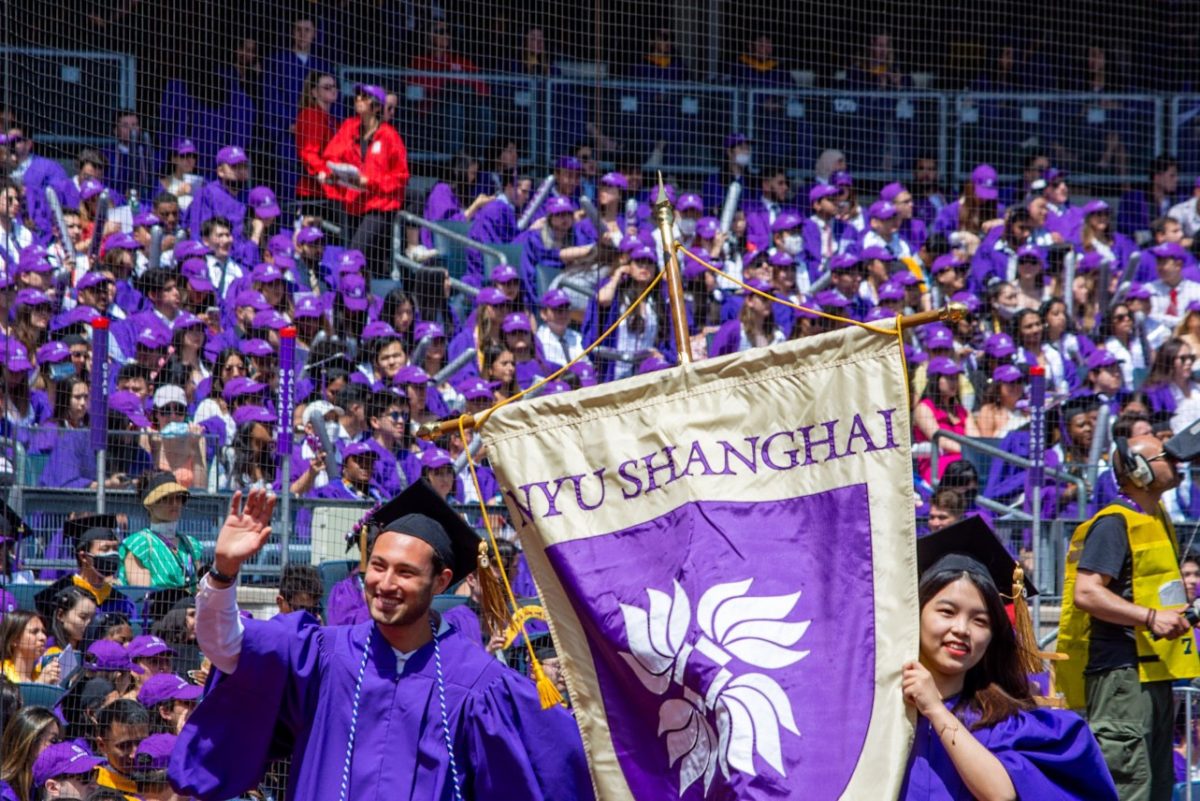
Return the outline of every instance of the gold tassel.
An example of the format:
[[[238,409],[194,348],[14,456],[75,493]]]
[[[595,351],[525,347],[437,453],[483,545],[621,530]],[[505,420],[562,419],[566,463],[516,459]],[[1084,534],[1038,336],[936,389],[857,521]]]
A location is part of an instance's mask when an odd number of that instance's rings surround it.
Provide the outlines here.
[[[476,579],[480,587],[481,620],[491,638],[506,631],[512,620],[500,581],[493,569],[489,546],[486,541],[480,541],[478,548],[478,568],[476,572]]]
[[[549,709],[557,705],[561,706],[565,703],[562,695],[546,674],[539,661],[535,657],[531,657],[531,670],[534,676],[540,702],[543,709]]]
[[[1035,674],[1044,671],[1044,665],[1040,656],[1031,616],[1025,597],[1024,570],[1019,564],[1014,568],[1013,583],[1014,626],[1022,670],[1028,674]]]

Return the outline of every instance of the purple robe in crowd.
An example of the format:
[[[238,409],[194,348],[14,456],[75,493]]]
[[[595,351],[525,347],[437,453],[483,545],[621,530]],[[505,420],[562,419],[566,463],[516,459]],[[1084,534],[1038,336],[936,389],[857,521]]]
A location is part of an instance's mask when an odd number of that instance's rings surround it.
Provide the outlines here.
[[[235,74],[224,73],[212,79],[223,84],[219,106],[203,103],[191,94],[186,83],[180,80],[170,80],[164,90],[162,105],[159,116],[159,139],[163,142],[174,142],[181,139],[191,140],[198,150],[197,167],[202,172],[214,170],[216,154],[220,148],[236,145],[245,148],[253,141],[257,115],[253,100],[242,88]]]
[[[304,81],[310,71],[334,74],[330,65],[323,59],[310,55],[304,61],[291,49],[276,53],[264,63],[262,105],[265,139],[273,150],[278,171],[274,186],[281,200],[292,199],[300,176],[301,168],[293,127],[298,115]]]
[[[442,616],[446,623],[469,642],[481,647],[486,644],[481,621],[477,613],[472,609],[468,603],[464,602],[442,612]]]
[[[466,221],[459,201],[450,185],[444,182],[439,182],[431,188],[425,202],[425,206],[422,215],[424,219],[431,222],[454,221]],[[424,246],[431,249],[435,247],[432,233],[427,229],[421,228],[421,241]]]
[[[781,213],[792,213],[799,214],[798,210],[788,205],[775,204],[774,214],[763,197],[749,200],[743,200],[740,205],[745,214],[746,222],[746,240],[757,250],[768,250],[772,244],[772,235],[771,226],[775,218]]]
[[[127,197],[132,197],[135,191],[139,199],[139,204],[149,208],[157,183],[156,178],[162,172],[156,161],[154,150],[147,141],[143,141],[121,149],[115,141],[103,148],[102,154],[108,161],[103,180],[106,186],[117,191]]]
[[[476,215],[469,232],[470,238],[484,244],[506,244],[512,242],[520,232],[517,226],[518,216],[512,205],[505,196],[501,195],[481,208]],[[483,256],[478,250],[468,249],[466,253],[467,269],[463,281],[478,288],[483,285],[485,273]]]
[[[240,794],[257,784],[269,760],[291,756],[288,797],[294,801],[339,799],[350,731],[355,733],[346,799],[354,801],[386,795],[396,800],[447,801],[454,796],[440,690],[444,689],[445,713],[463,798],[480,801],[593,799],[593,793],[579,734],[571,714],[559,707],[542,711],[533,682],[505,666],[447,626],[431,641],[409,656],[399,669],[395,653],[372,621],[354,626],[319,627],[309,615],[299,612],[264,621],[247,620],[236,671],[231,675],[218,674],[181,734],[171,759],[170,780],[177,789],[204,799],[226,799]],[[365,652],[369,652],[359,692],[355,688]]]
[[[81,198],[76,176],[67,176],[65,180],[61,180],[56,186],[62,208],[66,209],[71,208],[76,209],[80,208]],[[121,193],[112,188],[108,188],[109,196],[109,207],[114,208],[124,205],[125,201]]]
[[[231,224],[234,237],[240,240],[243,236],[243,224],[247,208],[243,200],[243,192],[238,190],[236,195],[221,180],[214,180],[205,183],[196,194],[187,212],[188,228],[194,239],[200,239],[202,226],[205,221],[216,216],[225,217]]]
[[[19,605],[15,597],[6,590],[0,587],[0,621],[2,621],[5,615],[17,610]],[[1,800],[4,795],[0,795]]]
[[[1155,208],[1153,195],[1143,189],[1137,189],[1123,194],[1118,203],[1115,218],[1115,229],[1128,237],[1135,237],[1138,231],[1149,231],[1153,220],[1166,215],[1170,208],[1178,202],[1177,198],[1165,197],[1160,208]]]
[[[21,182],[25,189],[25,201],[28,217],[32,225],[35,244],[48,244],[52,239],[55,224],[50,206],[46,199],[45,189],[49,186],[57,187],[70,179],[57,161],[37,155],[33,155],[21,178]]]
[[[947,236],[958,229],[959,223],[959,211],[962,200],[956,200],[942,208],[931,227],[931,233],[941,233]],[[1002,202],[997,204],[997,218],[1003,218],[1007,209]]]
[[[1098,745],[1084,721],[1073,712],[1051,709],[1036,709],[1017,714],[995,725],[976,729],[972,733],[1004,766],[1019,798],[1043,801],[1117,801],[1116,790]],[[967,788],[928,719],[918,716],[917,728],[900,795],[900,801],[968,801],[974,797]]]
[[[326,606],[325,622],[330,626],[355,625],[371,620],[365,600],[361,575],[356,565],[349,576],[333,585]]]

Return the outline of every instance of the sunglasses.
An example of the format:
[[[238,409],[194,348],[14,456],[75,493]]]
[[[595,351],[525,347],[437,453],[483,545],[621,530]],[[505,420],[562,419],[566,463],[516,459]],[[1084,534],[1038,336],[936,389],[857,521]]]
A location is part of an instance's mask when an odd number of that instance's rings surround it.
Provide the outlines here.
[[[394,422],[401,422],[405,419],[406,415],[402,412],[390,412],[387,416]]]
[[[1176,357],[1177,360],[1181,362],[1186,364],[1190,364],[1195,362],[1197,357],[1194,355],[1181,355]]]
[[[1131,315],[1127,313],[1123,313],[1112,316],[1112,321],[1116,322],[1126,321],[1131,319]]]
[[[185,416],[187,411],[185,406],[178,404],[169,404],[157,410],[159,413],[164,415]]]

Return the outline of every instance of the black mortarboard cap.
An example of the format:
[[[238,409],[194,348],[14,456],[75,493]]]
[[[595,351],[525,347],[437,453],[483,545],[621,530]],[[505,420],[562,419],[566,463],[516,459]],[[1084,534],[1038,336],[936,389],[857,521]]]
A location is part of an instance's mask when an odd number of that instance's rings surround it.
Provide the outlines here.
[[[145,596],[143,609],[146,620],[151,625],[162,619],[182,602],[192,597],[192,593],[188,589],[182,588],[166,588],[149,593]]]
[[[419,480],[378,509],[372,516],[372,522],[382,530],[407,534],[428,543],[453,572],[453,582],[457,583],[476,569],[480,538],[459,513],[449,506],[427,482]]]
[[[29,534],[25,523],[7,503],[0,501],[0,540],[6,539],[19,541]]]
[[[1063,402],[1061,406],[1061,412],[1064,420],[1069,421],[1074,415],[1093,411],[1097,409],[1102,405],[1102,401],[1096,393],[1086,392],[1071,396]]]
[[[89,514],[68,519],[63,525],[63,531],[64,539],[76,550],[86,548],[87,544],[94,540],[114,540],[119,538],[116,533],[117,521],[116,515],[111,514]]]
[[[1003,596],[1013,595],[1014,571],[1018,564],[987,523],[977,515],[971,515],[956,523],[917,540],[918,571],[922,576],[933,567],[961,570],[989,577]],[[1039,593],[1027,575],[1024,580],[1025,598],[1031,598]]]

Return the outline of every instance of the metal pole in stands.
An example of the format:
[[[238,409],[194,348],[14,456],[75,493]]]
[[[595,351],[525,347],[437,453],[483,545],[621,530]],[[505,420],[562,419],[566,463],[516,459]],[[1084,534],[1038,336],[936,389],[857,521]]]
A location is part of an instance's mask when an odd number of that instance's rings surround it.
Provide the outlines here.
[[[286,567],[289,561],[290,527],[290,494],[292,451],[293,446],[292,429],[293,406],[295,393],[294,380],[297,329],[289,325],[280,330],[280,380],[278,409],[277,452],[281,461],[281,519],[279,528],[281,567]]]
[[[1031,545],[1033,549],[1035,572],[1043,566],[1043,560],[1050,558],[1042,541],[1042,513],[1041,506],[1044,459],[1045,367],[1035,364],[1029,369],[1032,407],[1030,435],[1030,457],[1034,464],[1029,472],[1030,480],[1029,490],[1032,501]],[[1040,632],[1040,595],[1034,597],[1031,616],[1035,633]],[[1083,503],[1085,498],[1078,498],[1079,503]],[[1014,598],[1014,603],[1022,602]]]
[[[107,421],[107,396],[109,384],[108,337],[110,320],[102,316],[92,320],[92,373],[91,394],[89,406],[90,430],[90,439],[92,447],[96,454],[96,475],[97,487],[96,510],[99,515],[105,512],[106,455]]]
[[[659,189],[657,199],[653,207],[653,213],[660,234],[664,256],[664,264],[673,330],[676,342],[676,350],[680,364],[690,364],[692,360],[682,281],[674,235],[674,209],[666,194],[661,172],[658,175]]]

